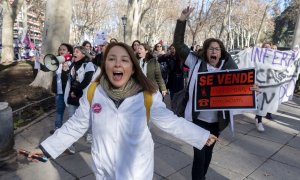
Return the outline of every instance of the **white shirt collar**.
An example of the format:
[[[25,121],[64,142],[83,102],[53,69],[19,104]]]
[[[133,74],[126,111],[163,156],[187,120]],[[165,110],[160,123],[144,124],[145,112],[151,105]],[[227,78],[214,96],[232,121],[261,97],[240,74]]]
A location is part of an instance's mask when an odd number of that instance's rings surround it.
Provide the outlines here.
[[[217,68],[213,66],[211,66],[208,62],[207,64],[207,68],[208,72],[217,71],[221,70],[222,66],[223,67],[225,60],[221,60],[221,64],[219,68]]]

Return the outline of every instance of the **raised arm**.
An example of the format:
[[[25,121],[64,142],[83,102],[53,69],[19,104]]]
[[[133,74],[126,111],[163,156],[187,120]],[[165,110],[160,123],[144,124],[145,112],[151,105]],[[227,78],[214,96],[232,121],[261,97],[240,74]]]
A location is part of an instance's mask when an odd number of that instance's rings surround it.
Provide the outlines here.
[[[194,8],[186,7],[182,12],[179,19],[177,21],[175,30],[173,43],[177,53],[179,54],[180,58],[181,58],[185,61],[188,56],[190,52],[190,50],[187,45],[184,44],[184,37],[186,25],[186,21],[189,17],[192,12],[193,12]]]

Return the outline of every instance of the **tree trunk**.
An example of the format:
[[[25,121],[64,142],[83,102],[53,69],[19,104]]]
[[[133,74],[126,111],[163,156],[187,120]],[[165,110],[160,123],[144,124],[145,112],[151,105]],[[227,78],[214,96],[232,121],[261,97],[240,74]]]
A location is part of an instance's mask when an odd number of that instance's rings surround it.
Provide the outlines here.
[[[243,48],[245,46],[244,41],[244,30],[242,28],[241,33],[241,42]]]
[[[268,4],[265,9],[261,23],[259,28],[255,42],[259,42],[260,37],[262,29],[266,16],[267,11],[269,7]]]
[[[64,42],[69,43],[70,28],[72,12],[71,10],[67,11],[66,12],[66,8],[70,8],[72,5],[72,0],[53,0],[47,1],[46,8],[46,13],[44,29],[43,35],[43,39],[42,54],[57,54],[57,50],[60,44]],[[51,88],[53,72],[44,72],[40,70],[37,75],[36,79],[29,85],[35,87],[42,87],[48,90]]]
[[[230,3],[227,1],[226,3],[225,16],[223,20],[223,21],[219,35],[219,39],[221,39],[223,35],[225,27],[227,23],[228,18],[225,17],[228,16],[229,16],[229,7]]]
[[[240,43],[240,33],[241,35],[240,31],[240,27],[238,27],[238,32],[236,34],[237,43],[237,47],[242,49],[243,48],[245,47],[243,46],[241,46]]]
[[[300,43],[300,9],[297,15],[298,16],[297,19],[294,32],[293,40],[291,48],[292,50],[297,44],[299,47]]]
[[[138,5],[138,0],[129,0],[128,3],[128,10],[127,21],[125,37],[125,43],[127,42],[131,42],[138,38],[138,29],[141,15],[140,10],[139,3]]]
[[[14,60],[13,38],[13,25],[17,15],[23,3],[23,0],[14,0],[14,1],[11,5],[8,1],[4,0],[2,6],[3,4],[3,16],[2,35],[2,45],[1,62],[4,63],[9,62]]]

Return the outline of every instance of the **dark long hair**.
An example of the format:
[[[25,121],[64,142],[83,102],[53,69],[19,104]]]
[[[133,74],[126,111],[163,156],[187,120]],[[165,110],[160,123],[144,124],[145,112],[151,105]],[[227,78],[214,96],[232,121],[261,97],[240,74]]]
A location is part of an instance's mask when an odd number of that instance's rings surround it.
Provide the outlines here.
[[[203,49],[201,50],[200,55],[206,62],[208,61],[207,52],[209,47],[212,42],[214,42],[218,43],[221,49],[221,58],[219,59],[225,59],[227,53],[226,52],[225,47],[222,41],[218,39],[214,38],[208,38],[210,39],[206,39],[203,44]]]
[[[89,41],[85,41],[82,43],[83,44],[81,45],[85,47],[88,43],[92,49],[92,46],[90,42]]]
[[[108,79],[106,70],[105,68],[107,56],[109,52],[113,47],[118,46],[119,46],[125,49],[129,55],[131,60],[133,64],[134,75],[133,73],[132,78],[134,78],[138,84],[142,86],[143,90],[149,91],[151,93],[155,93],[158,89],[158,87],[150,80],[145,76],[141,69],[137,59],[132,48],[128,45],[124,43],[120,42],[114,43],[116,42],[111,42],[107,47],[104,53],[103,62],[101,66],[101,74],[95,79],[99,82],[102,76],[103,76]]]
[[[67,43],[61,43],[59,47],[61,46],[63,46],[67,47],[68,52],[72,55],[73,55],[73,52],[74,50],[72,45]],[[58,56],[59,54],[59,48],[58,49]]]
[[[139,40],[135,40],[133,41],[131,46],[134,51],[134,45],[137,41],[138,44],[142,44],[141,43]]]

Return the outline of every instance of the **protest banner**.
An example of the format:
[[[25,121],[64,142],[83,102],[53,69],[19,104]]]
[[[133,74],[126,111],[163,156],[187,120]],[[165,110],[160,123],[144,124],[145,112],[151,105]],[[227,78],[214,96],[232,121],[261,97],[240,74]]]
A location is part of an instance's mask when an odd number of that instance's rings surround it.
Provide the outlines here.
[[[291,99],[293,95],[293,93],[300,70],[300,66],[299,51],[281,51],[264,48],[249,48],[241,52],[235,56],[234,60],[237,64],[239,68],[256,68],[256,81],[258,84],[262,93],[258,96],[258,108],[256,113],[261,116],[265,116],[267,112],[273,113],[276,112],[280,103],[285,102]]]
[[[108,36],[106,32],[104,31],[99,31],[98,33],[97,31],[94,41],[95,41],[95,45],[101,45],[105,43],[106,41],[107,43],[108,37]]]
[[[196,87],[195,102],[195,111],[208,110],[221,110],[244,109],[252,109],[252,110],[256,108],[256,101],[255,92],[249,89],[255,84],[255,69],[240,69],[238,70],[230,70],[214,72],[210,72],[198,73]]]

